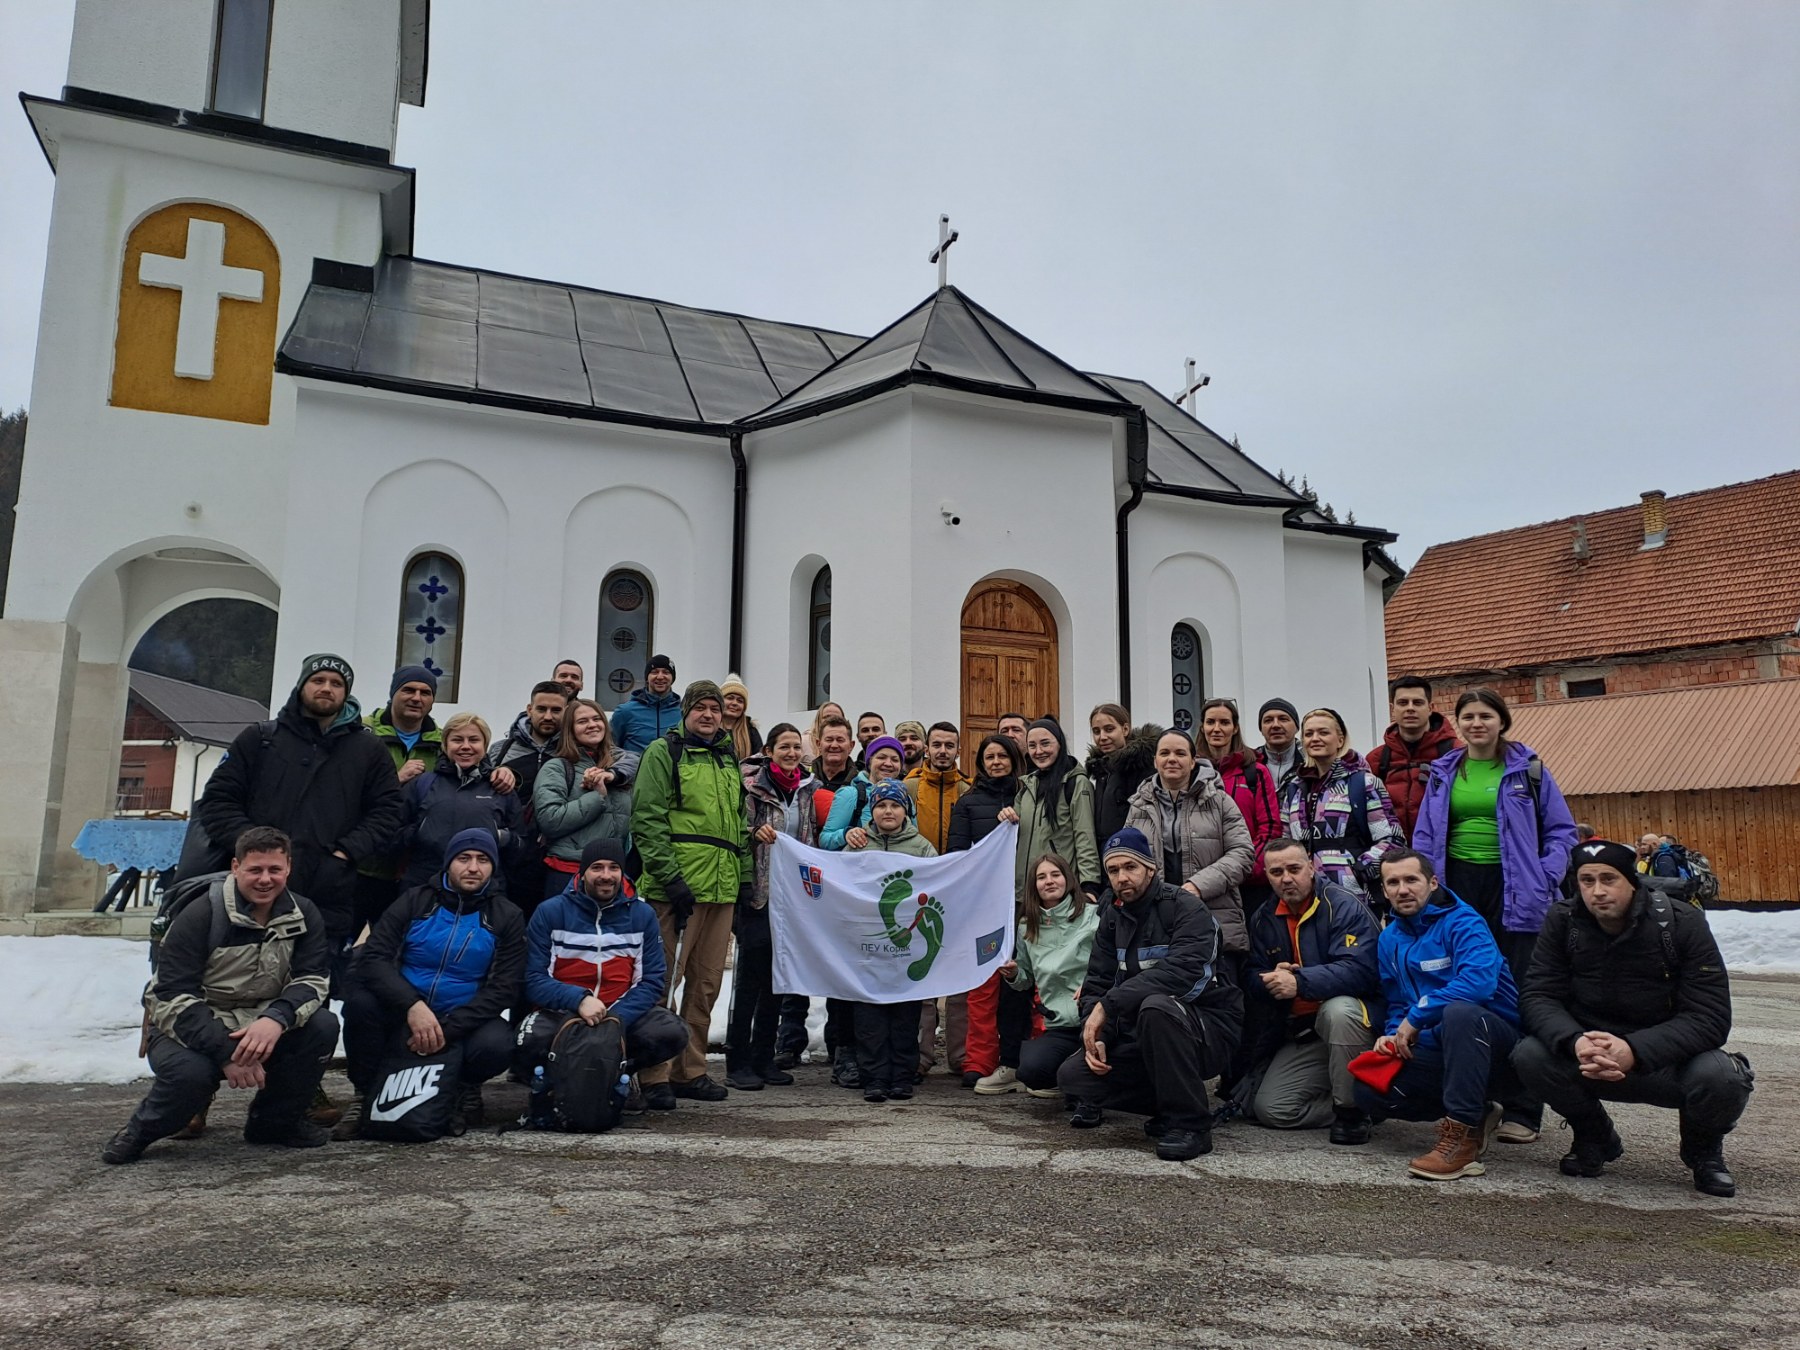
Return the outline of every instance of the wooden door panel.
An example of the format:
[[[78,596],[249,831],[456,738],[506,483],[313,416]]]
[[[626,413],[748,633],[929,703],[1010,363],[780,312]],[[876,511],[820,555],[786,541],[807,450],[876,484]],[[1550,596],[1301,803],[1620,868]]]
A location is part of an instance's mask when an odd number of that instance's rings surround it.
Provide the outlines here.
[[[963,665],[961,718],[964,773],[974,775],[979,741],[996,731],[999,714],[1016,711],[1030,718],[1059,714],[1059,675],[1056,622],[1040,598],[1023,584],[1007,581],[986,582],[968,597],[962,610],[962,651]]]

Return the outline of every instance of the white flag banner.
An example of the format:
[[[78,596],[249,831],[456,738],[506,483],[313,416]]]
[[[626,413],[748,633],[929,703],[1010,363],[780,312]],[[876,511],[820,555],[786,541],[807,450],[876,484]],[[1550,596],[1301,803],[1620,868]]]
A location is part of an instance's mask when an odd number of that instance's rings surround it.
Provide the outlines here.
[[[770,908],[774,990],[875,1003],[938,998],[974,990],[1012,957],[1014,932],[1014,879],[1017,826],[1002,823],[972,850],[920,859],[877,849],[833,852],[806,847],[781,834],[772,847]]]

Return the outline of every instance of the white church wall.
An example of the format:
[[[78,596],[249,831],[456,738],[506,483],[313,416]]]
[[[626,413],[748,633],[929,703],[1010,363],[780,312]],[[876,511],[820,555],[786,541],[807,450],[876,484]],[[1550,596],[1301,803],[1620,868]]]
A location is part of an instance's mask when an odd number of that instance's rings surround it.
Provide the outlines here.
[[[1363,579],[1364,629],[1369,677],[1369,698],[1372,728],[1377,735],[1384,732],[1388,722],[1388,701],[1386,689],[1388,676],[1385,640],[1385,602],[1383,592],[1384,574],[1377,568],[1366,568]]]
[[[923,719],[959,720],[962,684],[961,611],[969,592],[982,580],[996,576],[1029,585],[1050,609],[1058,624],[1059,705],[1065,726],[1080,726],[1090,706],[1117,696],[1116,554],[1112,523],[1115,492],[1112,419],[933,390],[915,392],[910,517],[913,586],[908,653],[913,677],[907,712]],[[947,504],[961,519],[961,525],[946,524],[941,509]]]
[[[32,397],[32,454],[26,457],[6,613],[9,618],[69,621],[78,590],[115,550],[148,539],[188,542],[257,558],[278,581],[283,557],[275,522],[283,517],[292,422],[292,382],[276,376],[267,426],[110,406],[109,399],[125,236],[139,219],[172,201],[197,200],[229,206],[267,230],[280,252],[282,275],[276,332],[285,331],[304,292],[315,255],[367,263],[377,256],[380,240],[379,202],[374,193],[240,170],[173,154],[159,156],[83,139],[61,142]],[[69,530],[68,502],[81,500],[84,529]]]
[[[1133,582],[1131,710],[1137,720],[1168,725],[1172,715],[1170,640],[1175,625],[1186,621],[1199,631],[1205,652],[1205,695],[1236,698],[1250,719],[1261,700],[1285,691],[1288,674],[1287,636],[1282,622],[1284,560],[1279,512],[1148,495],[1129,519]]]
[[[217,0],[158,0],[155,4],[131,3],[127,0],[82,0],[76,5],[66,83],[77,88],[112,93],[156,104],[189,109],[204,109],[208,99]]]
[[[683,677],[723,675],[729,624],[731,465],[722,440],[684,436],[305,382],[300,395],[290,519],[296,552],[284,589],[276,662],[277,695],[284,696],[303,656],[316,650],[338,650],[356,666],[364,707],[379,706],[396,659],[403,567],[416,552],[440,548],[462,564],[465,585],[459,697],[439,702],[442,713],[463,707],[482,713],[499,733],[561,656],[579,658],[595,684],[599,584],[614,567],[633,567],[651,580],[656,606],[654,647],[671,655]],[[321,490],[343,509],[320,511]]]
[[[1352,747],[1367,751],[1378,728],[1370,707],[1368,613],[1359,541],[1287,530],[1283,541],[1286,557],[1286,614],[1292,676],[1286,695],[1303,713],[1311,707],[1328,706],[1340,712],[1349,727]]]
[[[831,565],[833,582],[831,691],[853,719],[864,708],[894,709],[910,702],[912,664],[907,651],[910,600],[903,584],[898,598],[885,598],[875,554],[903,578],[910,576],[912,541],[904,504],[910,497],[912,427],[907,393],[899,392],[810,420],[746,436],[744,450],[749,468],[744,627],[744,676],[754,720],[763,728],[785,719],[807,727],[813,714],[806,706],[806,611],[812,579],[820,562]]]
[[[283,1],[273,4],[264,118],[269,125],[391,150],[395,137],[400,30],[399,0],[310,0],[300,5]]]

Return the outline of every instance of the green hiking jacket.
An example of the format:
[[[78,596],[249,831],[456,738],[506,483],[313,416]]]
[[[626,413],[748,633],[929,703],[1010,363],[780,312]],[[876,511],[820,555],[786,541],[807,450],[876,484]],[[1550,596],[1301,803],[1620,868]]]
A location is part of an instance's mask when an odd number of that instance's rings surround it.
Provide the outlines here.
[[[422,762],[428,775],[435,770],[442,747],[442,731],[428,713],[422,724],[421,733],[410,752],[389,720],[387,707],[382,707],[364,717],[363,722],[375,735],[392,759],[396,772],[410,759]],[[404,853],[395,851],[372,855],[360,861],[357,870],[361,875],[391,880],[397,879],[404,869]],[[403,794],[411,793],[417,780],[400,785]]]
[[[749,840],[742,775],[728,736],[722,733],[709,745],[697,744],[693,738],[673,731],[651,743],[642,754],[632,799],[631,834],[643,865],[637,893],[647,900],[666,900],[668,883],[676,877],[684,879],[697,903],[735,904],[740,885],[753,879],[754,867]],[[676,800],[672,747],[681,736],[680,801]]]
[[[1077,1009],[1078,995],[1086,976],[1098,922],[1098,908],[1092,901],[1084,904],[1080,916],[1073,916],[1073,903],[1066,897],[1062,902],[1041,912],[1038,939],[1028,942],[1022,920],[1019,926],[1014,954],[1017,969],[1008,982],[1017,990],[1028,991],[1035,985],[1043,1007],[1046,1029],[1074,1029],[1081,1024]]]

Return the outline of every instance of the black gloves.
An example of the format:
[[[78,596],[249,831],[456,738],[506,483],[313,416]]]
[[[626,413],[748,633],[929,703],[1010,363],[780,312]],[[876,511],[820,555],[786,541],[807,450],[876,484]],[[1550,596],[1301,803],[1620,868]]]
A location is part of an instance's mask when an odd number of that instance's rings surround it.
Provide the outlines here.
[[[752,907],[754,900],[754,882],[746,880],[741,883],[738,890],[737,899],[738,905],[742,907]]]
[[[664,887],[666,900],[671,904],[676,920],[678,930],[684,929],[695,908],[695,898],[684,878],[674,877]]]

